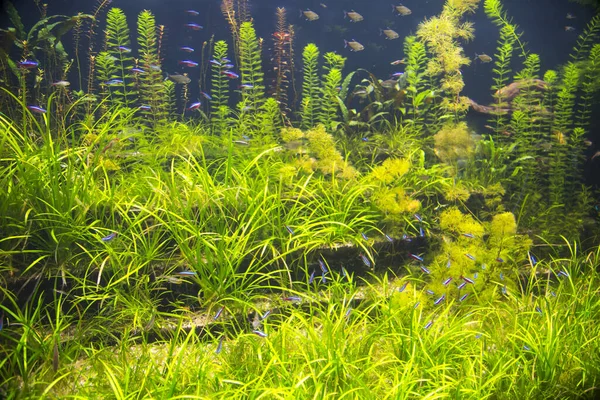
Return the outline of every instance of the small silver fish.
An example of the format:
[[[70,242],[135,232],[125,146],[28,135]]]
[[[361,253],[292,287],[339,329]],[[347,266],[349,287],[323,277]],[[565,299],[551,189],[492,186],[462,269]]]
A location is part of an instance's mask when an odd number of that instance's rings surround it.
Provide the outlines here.
[[[478,59],[484,63],[488,63],[492,61],[492,58],[488,55],[484,53],[480,54],[475,54],[475,55]]]
[[[359,22],[364,20],[363,16],[357,12],[356,12],[353,10],[352,10],[349,12],[344,11],[344,15],[345,17],[347,16],[351,21],[352,22]]]
[[[399,34],[395,31],[389,28],[385,28],[387,29],[381,29],[380,32],[385,35],[387,40],[393,40],[399,38]],[[392,63],[392,65],[397,65],[393,63]]]
[[[356,41],[354,39],[350,41],[348,41],[344,40],[345,44],[344,48],[349,47],[350,47],[351,51],[357,52],[360,51],[364,50],[364,46],[360,43]]]
[[[394,6],[392,6],[394,11],[398,12],[398,14],[402,16],[406,16],[412,14],[412,11],[407,7],[401,4],[400,5]]]
[[[319,19],[319,15],[309,9],[302,11],[301,12],[308,21],[314,21]]]
[[[188,76],[179,74],[174,74],[172,75],[168,75],[167,78],[177,84],[187,84],[191,82],[191,80]]]
[[[61,87],[66,87],[70,86],[70,82],[65,80],[62,80],[52,83],[52,86]]]

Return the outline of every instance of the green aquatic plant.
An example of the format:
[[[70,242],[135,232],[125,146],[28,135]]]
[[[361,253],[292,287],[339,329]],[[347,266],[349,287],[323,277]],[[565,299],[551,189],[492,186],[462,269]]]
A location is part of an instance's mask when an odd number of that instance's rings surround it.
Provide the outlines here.
[[[371,200],[384,217],[382,220],[386,234],[394,236],[401,236],[405,231],[407,218],[420,210],[422,206],[420,201],[411,195],[409,185],[405,177],[414,166],[409,159],[389,158],[379,165],[374,167],[369,174],[364,178],[377,188],[372,191]]]
[[[319,123],[323,124],[330,131],[338,119],[339,102],[337,101],[339,89],[343,79],[342,72],[346,59],[338,54],[332,52],[324,53],[325,64],[324,67],[324,73],[322,77],[322,106],[318,117]]]
[[[453,167],[456,174],[462,165],[463,167],[475,151],[475,143],[465,122],[461,122],[457,124],[449,124],[442,128],[439,132],[434,135],[434,153],[445,163]]]
[[[517,290],[519,277],[518,264],[527,258],[532,243],[529,237],[517,234],[517,224],[513,213],[507,212],[494,215],[489,223],[485,224],[453,207],[445,210],[439,214],[439,227],[442,232],[442,243],[428,268],[430,272],[427,288],[437,294],[444,293],[449,298],[458,298],[464,295],[477,297],[472,301],[484,304],[498,296],[502,288],[511,292]],[[464,279],[466,284],[462,290],[444,283],[448,277],[460,283]]]
[[[10,1],[6,1],[3,6],[5,12],[13,26],[7,29],[0,29],[3,40],[0,49],[0,73],[3,79],[3,86],[20,92],[21,100],[31,103],[40,104],[46,101],[45,91],[40,90],[50,88],[52,83],[58,80],[64,79],[71,65],[68,55],[62,43],[62,37],[83,21],[90,20],[92,16],[80,13],[71,17],[64,15],[43,16],[27,31],[16,9]],[[44,68],[36,68],[32,71],[18,67],[17,61],[13,60],[10,55],[14,45],[18,53],[20,61],[26,60],[39,61]],[[55,103],[58,112],[62,112],[66,103],[64,96],[60,96]],[[2,92],[3,101],[10,101]]]
[[[591,49],[589,55],[588,62],[584,64],[580,71],[580,78],[581,94],[578,99],[575,117],[575,126],[583,128],[587,128],[590,124],[592,113],[592,106],[594,103],[594,97],[600,88],[600,79],[598,78],[600,75],[600,44],[595,44]]]
[[[99,86],[99,91],[97,94],[101,113],[102,112],[106,112],[109,106],[115,103],[110,99],[111,93],[108,85],[102,83],[110,81],[111,77],[115,75],[117,71],[117,68],[115,64],[115,59],[108,51],[103,51],[94,57],[95,63],[95,77],[97,81],[102,82]]]
[[[177,110],[177,97],[175,83],[170,80],[165,80],[163,83],[164,87],[165,97],[165,108],[167,115],[168,120],[173,120],[176,118]]]
[[[303,85],[301,111],[301,125],[303,129],[310,129],[316,124],[319,113],[321,109],[321,104],[319,83],[318,76],[318,68],[319,48],[314,44],[311,43],[305,46],[303,53]]]
[[[508,104],[501,90],[510,82],[510,75],[512,71],[510,67],[516,39],[513,33],[515,28],[510,25],[503,25],[500,29],[500,34],[497,49],[494,55],[494,62],[495,68],[493,69],[494,77],[493,76],[494,83],[491,88],[494,92],[495,106],[500,109],[507,108]],[[509,118],[507,114],[498,112],[490,116],[490,122],[494,128],[495,132],[499,133],[505,131]]]
[[[225,124],[230,112],[228,107],[229,97],[229,80],[225,74],[225,64],[220,61],[228,57],[228,46],[226,41],[216,41],[213,50],[213,58],[220,63],[212,63],[212,75],[211,82],[212,84],[211,119],[215,132],[225,133]]]
[[[100,82],[100,86],[109,86],[108,90],[111,92],[110,101],[111,106],[119,105],[127,107],[133,107],[135,103],[137,95],[133,86],[133,74],[130,69],[134,67],[131,45],[130,32],[127,22],[126,15],[121,9],[112,7],[108,12],[106,19],[105,41],[107,50],[110,56],[114,57],[114,61],[116,67],[108,82]]]
[[[518,32],[518,27],[508,15],[502,6],[501,0],[484,0],[484,9],[489,18],[491,18],[494,24],[500,27],[501,34],[504,36],[504,40],[501,36],[501,40],[505,43],[509,43],[513,46],[516,44],[521,53],[521,57],[525,58],[528,54],[525,44],[521,41],[522,32]]]
[[[166,88],[161,75],[160,61],[158,53],[155,17],[150,11],[144,10],[139,14],[137,23],[138,39],[139,66],[145,72],[135,75],[135,81],[138,87],[139,93],[139,101],[144,105],[150,106],[150,110],[142,110],[144,116],[146,121],[151,121],[153,125],[160,123],[165,123],[168,115],[166,101],[168,98],[166,92]]]
[[[352,179],[358,177],[358,171],[355,170],[336,148],[334,138],[326,131],[324,126],[320,124],[305,133],[305,137],[308,143],[307,145],[310,155],[315,158],[314,169],[319,171],[325,175],[336,174],[339,178],[346,179]]]
[[[577,42],[570,56],[574,62],[578,62],[583,61],[588,53],[591,49],[600,34],[600,14],[597,14],[589,21],[585,29],[578,37]]]
[[[239,44],[240,64],[240,77],[242,85],[250,85],[246,87],[242,87],[242,102],[254,112],[258,112],[265,99],[264,75],[262,66],[259,42],[252,22],[243,22],[240,27],[240,40]]]
[[[445,3],[442,13],[438,16],[433,17],[420,23],[416,33],[417,37],[425,43],[432,56],[428,60],[426,73],[433,78],[439,78],[439,82],[442,93],[442,99],[440,107],[453,117],[456,122],[465,114],[469,106],[468,99],[459,97],[464,85],[460,68],[470,64],[471,60],[464,55],[464,51],[460,45],[460,40],[467,41],[474,39],[474,33],[473,22],[460,22],[465,14],[474,12],[480,0],[452,0]]]
[[[283,115],[280,106],[274,97],[270,97],[264,102],[258,115],[259,121],[259,127],[255,136],[261,138],[264,142],[271,143],[275,143],[275,139],[279,131],[283,125]]]
[[[441,111],[437,102],[430,107],[425,106],[427,99],[435,99],[432,94],[437,82],[436,78],[430,75],[428,80],[426,72],[428,59],[426,47],[424,43],[418,40],[416,36],[406,36],[404,43],[404,49],[406,64],[404,73],[406,77],[406,89],[405,87],[406,98],[404,102],[406,109],[405,113],[410,119],[412,127],[415,133],[420,133],[424,131],[427,126],[427,132],[434,132],[438,129],[443,118],[441,118]]]

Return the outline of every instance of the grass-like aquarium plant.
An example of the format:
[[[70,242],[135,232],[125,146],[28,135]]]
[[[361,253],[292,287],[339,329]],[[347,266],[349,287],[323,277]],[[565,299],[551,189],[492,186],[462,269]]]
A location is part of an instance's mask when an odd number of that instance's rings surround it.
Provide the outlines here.
[[[544,70],[544,55],[531,50],[500,0],[484,0],[483,10],[499,31],[495,52],[474,62],[489,64],[490,104],[479,104],[465,96],[463,74],[473,67],[462,46],[477,33],[468,18],[481,5],[479,0],[448,0],[399,44],[394,76],[385,78],[363,68],[348,72],[349,59],[318,43],[304,44],[283,8],[273,9],[276,25],[268,38],[252,17],[247,0],[223,0],[221,9],[232,35],[197,39],[208,26],[187,21],[182,27],[159,25],[162,16],[141,9],[135,18],[101,0],[91,14],[47,15],[49,5],[34,3],[41,19],[28,32],[10,1],[5,9],[13,27],[4,29],[0,55],[0,207],[0,397],[10,399],[47,398],[362,398],[366,399],[441,398],[597,398],[600,381],[599,216],[592,189],[584,183],[583,170],[600,75],[600,17],[593,17],[578,37],[569,62]],[[170,50],[174,29],[182,29],[188,45]],[[486,132],[470,121],[469,110],[486,114]],[[320,12],[304,9],[301,23],[318,24]],[[393,6],[404,22],[412,12],[405,4]],[[73,31],[73,57],[60,39]],[[175,68],[168,55],[175,52],[189,54]],[[352,10],[344,14],[360,26],[362,16]],[[185,9],[189,21],[202,13]],[[304,46],[300,58],[293,54],[296,45]]]

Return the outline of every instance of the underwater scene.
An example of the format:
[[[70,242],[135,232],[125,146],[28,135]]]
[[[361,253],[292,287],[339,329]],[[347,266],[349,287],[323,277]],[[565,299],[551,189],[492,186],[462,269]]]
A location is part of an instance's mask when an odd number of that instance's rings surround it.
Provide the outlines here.
[[[600,397],[600,5],[596,0],[370,0],[113,0],[73,1],[2,0],[0,16],[0,399],[595,399]]]

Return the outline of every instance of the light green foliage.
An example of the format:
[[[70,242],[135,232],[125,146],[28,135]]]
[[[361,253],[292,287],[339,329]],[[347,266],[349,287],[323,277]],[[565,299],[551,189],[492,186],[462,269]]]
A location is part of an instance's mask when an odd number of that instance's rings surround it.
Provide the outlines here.
[[[137,83],[139,84],[140,102],[145,105],[149,105],[152,109],[142,112],[146,120],[152,121],[153,125],[160,123],[166,123],[168,114],[166,101],[168,100],[166,89],[161,73],[160,62],[158,55],[155,17],[149,10],[143,10],[138,17],[138,41],[140,61],[140,66],[145,72],[140,75],[136,75]]]
[[[265,142],[274,144],[276,135],[283,125],[283,117],[278,103],[275,98],[271,97],[266,100],[262,106],[258,118],[260,118],[259,127],[254,137],[260,138]]]
[[[324,69],[325,72],[322,77],[322,105],[319,116],[319,122],[325,126],[328,130],[332,129],[333,125],[338,119],[338,113],[339,107],[338,94],[342,81],[342,72],[346,59],[338,54],[329,52],[324,55],[325,62]]]
[[[118,49],[122,46],[131,49],[130,31],[127,22],[125,13],[121,9],[112,7],[108,12],[106,18],[105,40],[108,53],[115,58],[114,62],[116,67],[110,78],[122,80],[123,83],[108,86],[108,90],[111,92],[110,101],[111,106],[116,105],[121,105],[127,107],[133,107],[136,99],[136,94],[133,85],[131,69],[133,66],[133,57],[130,52]],[[106,82],[100,82],[100,86],[106,86]]]
[[[320,171],[326,175],[337,173],[340,178],[347,179],[351,179],[357,177],[358,173],[342,156],[335,146],[335,141],[333,137],[327,133],[323,125],[317,125],[316,127],[306,132],[305,136],[308,141],[308,148],[310,153],[316,160],[315,165],[315,169]]]
[[[109,98],[111,94],[108,86],[101,83],[107,82],[113,76],[116,74],[117,68],[115,64],[115,58],[108,52],[101,52],[96,56],[95,63],[95,68],[96,78],[100,83],[100,90],[98,94],[99,100],[101,103],[101,110],[106,111],[109,105],[113,103]]]
[[[479,0],[452,0],[446,2],[441,14],[425,20],[419,24],[416,34],[418,38],[426,44],[427,49],[431,55],[427,61],[426,74],[433,78],[439,79],[442,100],[440,106],[456,123],[467,110],[469,106],[467,99],[459,96],[465,84],[459,69],[471,63],[470,58],[466,57],[461,46],[461,41],[471,41],[474,37],[473,22],[460,22],[465,14],[473,12],[478,6]]]
[[[240,63],[240,74],[241,84],[251,84],[252,88],[246,88],[242,90],[242,102],[254,112],[258,112],[264,101],[264,74],[262,68],[260,49],[257,36],[252,22],[242,22],[240,29],[240,41],[239,45]]]
[[[211,64],[212,74],[211,78],[212,88],[211,96],[212,98],[211,105],[213,129],[217,132],[224,133],[226,121],[230,112],[228,105],[229,99],[229,80],[224,73],[225,69],[224,67],[225,63],[220,63],[220,65],[215,64]],[[213,59],[218,61],[228,57],[228,44],[224,41],[217,41],[214,46],[213,53]]]
[[[460,160],[465,161],[473,155],[475,148],[475,143],[471,135],[465,122],[459,122],[461,123],[445,125],[434,137],[435,144],[434,151],[437,156],[444,162],[457,168]]]
[[[501,285],[505,285],[513,290],[517,284],[514,267],[518,263],[527,258],[527,252],[533,243],[528,237],[517,234],[514,215],[508,212],[495,215],[489,224],[483,224],[477,221],[470,215],[464,214],[456,208],[449,208],[441,213],[439,217],[439,226],[443,233],[441,247],[435,256],[429,268],[431,272],[428,288],[438,294],[445,293],[450,299],[468,293],[472,296],[475,292],[479,299],[479,303],[484,303],[498,294]],[[441,283],[447,278],[452,277],[455,281],[460,282],[463,276],[471,279],[476,283],[467,285],[460,293],[454,285],[445,286]],[[503,279],[499,278],[501,272]]]
[[[319,113],[321,109],[321,102],[320,97],[321,91],[319,87],[318,74],[318,68],[319,48],[314,44],[310,43],[304,48],[303,55],[303,88],[302,95],[301,118],[301,125],[303,129],[310,129],[316,124]]]
[[[169,118],[174,119],[177,112],[177,99],[175,87],[175,83],[170,80],[163,81],[165,96],[165,109]]]
[[[591,48],[597,40],[600,33],[600,14],[596,14],[590,21],[587,25],[585,30],[578,36],[577,43],[571,55],[572,60],[575,62],[583,61],[586,57]]]
[[[522,32],[518,32],[518,27],[508,15],[502,6],[501,0],[484,0],[484,9],[489,18],[491,18],[494,24],[500,27],[502,34],[505,39],[504,42],[509,43],[516,44],[521,53],[521,57],[526,57],[528,53],[520,39],[522,35]]]
[[[375,205],[384,216],[383,222],[387,233],[394,235],[401,235],[404,231],[406,224],[406,218],[418,211],[421,207],[421,202],[410,196],[408,189],[408,184],[405,178],[412,166],[409,159],[402,159],[388,158],[380,165],[373,168],[371,172],[365,179],[375,186],[371,199]]]

